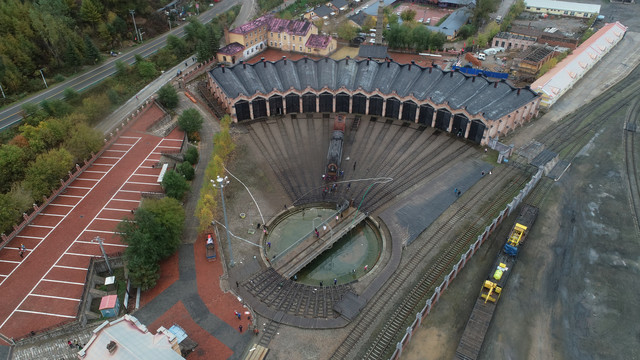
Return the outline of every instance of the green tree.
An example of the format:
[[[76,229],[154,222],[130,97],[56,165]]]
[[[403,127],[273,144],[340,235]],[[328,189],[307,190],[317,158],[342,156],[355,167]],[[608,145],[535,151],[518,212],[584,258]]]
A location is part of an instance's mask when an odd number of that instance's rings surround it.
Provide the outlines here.
[[[195,171],[193,167],[189,162],[185,161],[180,164],[177,169],[180,174],[183,175],[186,180],[189,181],[193,180],[193,179],[195,175]]]
[[[74,104],[79,100],[80,96],[77,91],[72,88],[66,88],[63,93],[63,94],[65,101],[71,104]]]
[[[83,0],[80,9],[80,14],[83,20],[89,23],[94,26],[101,21],[102,17],[103,9],[101,5],[98,1],[92,0]]]
[[[65,49],[64,58],[65,65],[74,69],[78,68],[82,63],[82,56],[80,52],[75,45],[71,40],[67,40]]]
[[[147,61],[142,61],[140,62],[136,62],[136,67],[140,76],[144,79],[148,80],[152,79],[157,76],[157,71],[154,63]]]
[[[171,84],[167,83],[159,89],[158,94],[158,101],[165,107],[169,109],[174,109],[178,105],[179,101],[178,95],[176,90]]]
[[[193,134],[197,132],[201,129],[203,121],[202,115],[199,112],[199,111],[193,108],[191,108],[186,110],[179,116],[178,120],[178,124],[180,128],[188,134]]]
[[[101,94],[97,94],[84,98],[82,102],[82,108],[78,111],[82,113],[87,116],[87,121],[92,124],[106,114],[109,109],[111,105],[110,101],[108,98],[107,94],[103,93]]]
[[[187,150],[184,159],[192,165],[196,165],[198,162],[199,156],[198,151],[196,147],[190,146]]]
[[[154,61],[159,68],[165,70],[177,63],[177,58],[175,54],[170,50],[165,47],[157,51],[154,57]]]
[[[128,246],[124,253],[134,284],[146,290],[154,287],[159,277],[159,269],[158,262],[172,255],[177,249],[181,242],[181,236],[185,218],[184,210],[177,200],[170,198],[157,199],[146,199],[135,213],[133,220],[123,220],[117,228],[123,240]]]
[[[205,41],[199,40],[197,43],[196,48],[196,52],[197,60],[202,63],[206,62],[206,61],[212,57],[212,54],[210,50],[210,46]]]
[[[463,26],[462,26],[458,32],[457,36],[462,39],[466,39],[473,35],[475,33],[475,29],[472,24],[467,24]]]
[[[129,66],[129,65],[120,60],[119,60],[115,62],[116,72],[116,76],[120,77],[124,77],[128,76],[130,67]]]
[[[96,153],[101,149],[104,144],[103,136],[99,131],[94,129],[83,123],[81,123],[74,126],[69,138],[65,142],[63,146],[73,157],[73,161],[77,163],[89,158],[92,153]]]
[[[37,156],[34,162],[27,167],[26,172],[25,179],[23,183],[25,188],[29,191],[35,199],[40,199],[44,196],[48,196],[52,191],[60,186],[59,180],[65,177],[73,164],[73,157],[66,149],[55,149]]]
[[[4,193],[10,190],[13,183],[23,179],[25,170],[25,164],[27,161],[27,155],[24,149],[15,145],[10,145],[8,144],[0,146],[0,193]]]
[[[84,39],[84,57],[85,63],[90,64],[95,64],[101,61],[101,56],[99,51],[89,36],[85,34]]]
[[[433,32],[430,37],[430,41],[429,45],[430,49],[438,50],[443,48],[443,46],[446,41],[446,36],[443,34],[439,32]]]
[[[489,15],[495,12],[500,2],[497,0],[477,0],[475,8],[473,9],[472,20],[472,24],[478,29],[483,22],[489,19]]]
[[[169,35],[167,38],[167,48],[173,52],[178,58],[182,58],[188,55],[189,49],[188,51],[188,46],[184,40],[174,35]]]
[[[13,225],[17,224],[22,219],[21,214],[29,209],[33,203],[33,199],[28,192],[18,186],[7,193],[0,193],[0,233],[11,233]]]
[[[371,29],[376,27],[376,21],[375,17],[371,16],[367,16],[361,28],[363,32],[368,33],[370,30]]]
[[[416,11],[412,9],[406,9],[408,10],[404,10],[400,15],[400,18],[405,22],[415,21],[414,20],[416,15]]]
[[[429,45],[430,38],[431,32],[424,26],[419,26],[413,27],[411,34],[412,39],[414,48],[419,52],[428,49]]]
[[[189,189],[189,185],[186,180],[185,177],[172,170],[166,172],[163,178],[162,182],[162,186],[168,196],[180,200],[184,197],[184,195]]]
[[[337,31],[338,37],[346,41],[350,41],[356,37],[358,32],[358,29],[349,22],[344,22],[338,27]]]

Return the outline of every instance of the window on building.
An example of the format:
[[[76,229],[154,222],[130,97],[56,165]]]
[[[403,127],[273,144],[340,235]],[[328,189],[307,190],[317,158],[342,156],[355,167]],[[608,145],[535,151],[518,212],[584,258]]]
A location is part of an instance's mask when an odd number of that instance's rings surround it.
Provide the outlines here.
[[[279,34],[278,34],[278,38],[279,40],[281,35]]]
[[[284,41],[285,40],[287,39],[285,34],[283,37]]]
[[[568,11],[564,11],[563,13],[564,15],[568,15]]]
[[[300,51],[302,52],[303,51],[303,47],[301,45],[300,47]]]
[[[223,61],[226,62],[227,60],[226,56],[223,56]]]

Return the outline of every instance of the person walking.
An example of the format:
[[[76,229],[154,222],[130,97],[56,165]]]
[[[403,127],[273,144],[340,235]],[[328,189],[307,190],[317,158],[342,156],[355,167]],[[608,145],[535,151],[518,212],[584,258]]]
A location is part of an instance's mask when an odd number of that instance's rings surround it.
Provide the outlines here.
[[[334,286],[337,285],[337,278],[334,278]]]
[[[351,184],[352,183],[348,183],[347,186],[347,191],[350,190]]]
[[[356,169],[356,167],[357,161],[354,161],[353,167],[353,171],[357,170]]]
[[[267,242],[267,249],[270,249],[271,245],[271,243],[269,242]]]
[[[71,340],[67,340],[69,341],[67,343],[70,348],[73,349],[73,344]]]
[[[240,333],[242,333],[243,328],[242,324],[241,326],[240,324],[238,328]]]

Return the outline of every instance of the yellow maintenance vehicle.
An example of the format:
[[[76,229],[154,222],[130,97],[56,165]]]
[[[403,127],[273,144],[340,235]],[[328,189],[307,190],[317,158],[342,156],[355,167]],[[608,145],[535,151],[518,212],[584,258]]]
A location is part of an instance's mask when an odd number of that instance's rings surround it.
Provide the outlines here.
[[[525,204],[522,209],[510,233],[504,246],[498,255],[487,278],[482,285],[481,291],[468,321],[457,349],[455,358],[461,360],[472,360],[477,358],[489,326],[498,301],[502,293],[516,260],[516,256],[538,214],[538,208]]]

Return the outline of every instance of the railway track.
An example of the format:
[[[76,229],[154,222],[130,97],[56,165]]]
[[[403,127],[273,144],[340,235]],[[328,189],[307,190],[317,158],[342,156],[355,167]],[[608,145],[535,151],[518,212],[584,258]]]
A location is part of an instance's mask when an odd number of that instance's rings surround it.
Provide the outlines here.
[[[625,125],[623,131],[623,144],[625,156],[625,172],[629,194],[629,204],[633,217],[636,230],[639,236],[640,234],[640,184],[638,180],[637,170],[635,156],[636,129],[638,124],[638,119],[640,116],[640,101],[636,98],[629,106],[625,115]]]
[[[470,201],[461,204],[445,223],[436,229],[434,234],[427,239],[425,245],[419,248],[403,266],[398,269],[383,291],[368,304],[352,331],[336,350],[331,359],[365,358],[370,359],[384,359],[394,350],[393,346],[404,333],[405,325],[412,321],[418,307],[425,301],[430,290],[434,288],[438,281],[457,260],[461,253],[465,251],[477,234],[481,233],[486,223],[512,198],[513,194],[523,187],[529,177],[514,167],[506,170],[515,177],[506,185],[501,182],[490,183],[486,188],[476,187],[468,191],[466,195]],[[401,294],[402,288],[419,269],[424,262],[424,258],[441,239],[468,215],[475,206],[482,206],[480,193],[504,186],[505,190],[487,206],[468,229],[443,251],[429,270],[423,273],[422,277],[402,299],[393,314],[387,317],[382,329],[375,336],[375,341],[368,347],[363,355],[355,354],[359,348],[358,343],[364,339],[365,332],[372,327],[384,311],[395,303],[394,297]]]

